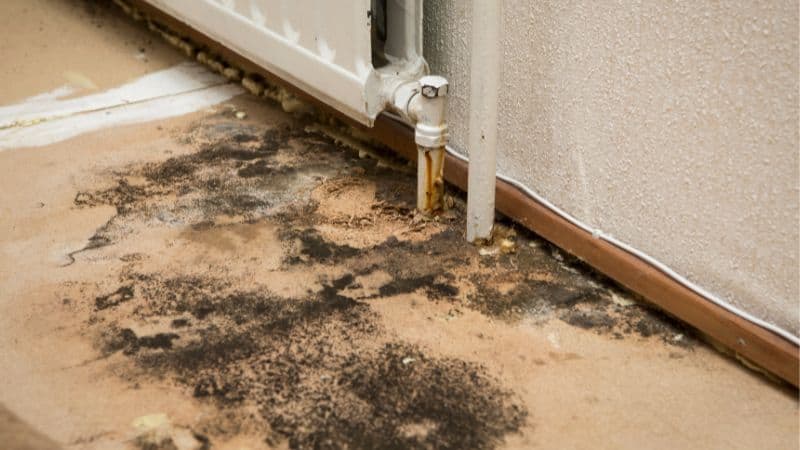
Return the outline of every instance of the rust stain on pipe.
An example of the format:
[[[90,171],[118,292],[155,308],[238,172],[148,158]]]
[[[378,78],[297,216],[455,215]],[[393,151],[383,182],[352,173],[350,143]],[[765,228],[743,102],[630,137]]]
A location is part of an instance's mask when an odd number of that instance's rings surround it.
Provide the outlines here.
[[[432,211],[432,171],[433,171],[432,164],[432,160],[429,151],[424,151],[426,177],[425,190],[425,196],[426,198],[424,208],[425,211]]]
[[[425,172],[425,183],[424,187],[425,195],[423,210],[428,213],[433,213],[443,209],[444,201],[444,172],[443,174],[445,148],[422,148],[421,146],[420,151],[424,156]]]

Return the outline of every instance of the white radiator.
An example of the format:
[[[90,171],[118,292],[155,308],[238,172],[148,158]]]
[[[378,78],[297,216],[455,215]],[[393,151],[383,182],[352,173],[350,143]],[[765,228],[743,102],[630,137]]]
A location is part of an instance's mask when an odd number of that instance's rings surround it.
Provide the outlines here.
[[[415,80],[428,72],[422,55],[422,0],[146,0],[147,2],[180,20],[356,120],[371,125],[377,115],[389,105],[393,88],[399,81]]]

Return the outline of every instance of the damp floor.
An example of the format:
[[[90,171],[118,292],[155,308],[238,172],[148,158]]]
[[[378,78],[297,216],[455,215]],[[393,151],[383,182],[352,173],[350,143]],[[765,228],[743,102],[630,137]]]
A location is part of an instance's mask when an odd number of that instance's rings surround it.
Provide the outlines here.
[[[0,447],[85,449],[200,448],[226,449],[295,448],[798,448],[798,392],[764,378],[711,348],[695,332],[668,318],[541,239],[509,223],[499,223],[499,238],[513,242],[512,251],[464,244],[464,197],[451,189],[453,208],[432,220],[414,213],[414,170],[380,149],[348,146],[339,129],[285,113],[276,104],[244,94],[213,106],[172,118],[109,127],[43,145],[0,150]],[[0,101],[6,106],[69,84],[75,97],[98,93],[185,61],[183,56],[103,2],[71,0],[14,0],[0,3],[1,38]]]

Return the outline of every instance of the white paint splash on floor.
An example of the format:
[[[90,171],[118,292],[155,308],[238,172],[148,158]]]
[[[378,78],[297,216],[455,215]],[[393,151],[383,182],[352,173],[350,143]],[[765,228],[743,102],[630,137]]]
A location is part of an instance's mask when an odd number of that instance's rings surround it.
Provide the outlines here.
[[[108,127],[157,120],[193,112],[224,101],[244,92],[242,88],[209,71],[205,67],[192,63],[185,63],[168,69],[146,75],[130,83],[100,93],[63,100],[58,99],[74,92],[68,87],[62,87],[50,92],[31,97],[17,104],[0,107],[0,150],[46,145],[71,138],[84,133]]]
[[[78,88],[68,84],[57,88],[51,91],[39,94],[26,98],[18,104],[28,104],[41,103],[56,100],[60,98],[65,97],[77,92]],[[1,111],[6,107],[0,107]]]

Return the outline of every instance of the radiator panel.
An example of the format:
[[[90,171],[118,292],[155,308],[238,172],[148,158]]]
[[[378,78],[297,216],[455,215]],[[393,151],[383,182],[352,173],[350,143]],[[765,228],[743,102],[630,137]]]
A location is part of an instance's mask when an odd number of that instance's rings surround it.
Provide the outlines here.
[[[372,66],[370,0],[327,1],[317,0],[145,0],[151,4],[222,44],[360,122],[370,124],[381,109],[383,100],[376,89],[378,75]]]

